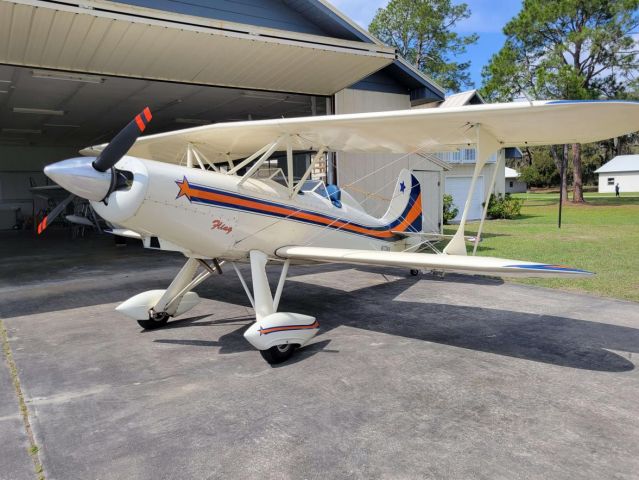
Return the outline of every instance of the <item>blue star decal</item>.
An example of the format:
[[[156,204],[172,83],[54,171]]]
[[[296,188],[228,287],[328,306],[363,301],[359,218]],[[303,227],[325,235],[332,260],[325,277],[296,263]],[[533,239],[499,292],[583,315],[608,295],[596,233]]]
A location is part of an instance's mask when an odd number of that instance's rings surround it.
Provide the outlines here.
[[[405,189],[406,189],[405,182],[403,181],[401,182],[400,183],[400,192],[403,193],[404,193]]]

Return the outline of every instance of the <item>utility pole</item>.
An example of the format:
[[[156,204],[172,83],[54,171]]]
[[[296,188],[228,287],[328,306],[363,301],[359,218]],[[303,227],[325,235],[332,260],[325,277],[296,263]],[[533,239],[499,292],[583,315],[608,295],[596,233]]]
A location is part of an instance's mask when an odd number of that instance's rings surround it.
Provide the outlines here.
[[[568,151],[567,145],[564,145],[563,152],[560,164],[560,193],[559,200],[558,223],[558,228],[561,229],[562,219],[563,195],[563,189],[566,167]]]

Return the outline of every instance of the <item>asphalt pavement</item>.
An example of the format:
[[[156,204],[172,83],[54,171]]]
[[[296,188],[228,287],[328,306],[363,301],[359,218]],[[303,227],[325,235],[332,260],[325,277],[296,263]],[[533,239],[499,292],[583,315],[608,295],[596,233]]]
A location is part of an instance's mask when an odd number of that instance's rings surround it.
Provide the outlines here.
[[[425,479],[566,479],[639,478],[639,374],[635,366],[639,352],[639,305],[633,303],[506,283],[492,279],[460,275],[411,277],[406,270],[341,266],[292,267],[279,310],[315,315],[320,323],[320,334],[286,363],[272,368],[241,336],[253,320],[253,312],[232,269],[207,281],[196,290],[204,299],[196,308],[157,331],[146,331],[113,310],[121,301],[144,290],[166,287],[184,260],[178,255],[144,251],[134,244],[117,249],[109,239],[39,242],[12,235],[0,238],[0,316],[5,327],[46,479]],[[6,357],[0,366],[0,479],[37,479]],[[274,284],[280,271],[274,267],[270,273]]]

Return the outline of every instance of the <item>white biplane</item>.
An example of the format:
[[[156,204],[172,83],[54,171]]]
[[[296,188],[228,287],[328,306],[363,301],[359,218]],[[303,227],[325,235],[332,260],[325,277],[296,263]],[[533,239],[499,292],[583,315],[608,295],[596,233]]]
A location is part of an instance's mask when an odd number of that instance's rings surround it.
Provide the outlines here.
[[[146,247],[182,252],[188,260],[167,289],[143,292],[123,302],[116,310],[134,319],[145,329],[157,328],[195,306],[200,298],[191,290],[229,261],[232,265],[255,311],[256,321],[245,333],[245,337],[272,364],[288,359],[296,347],[305,345],[318,331],[319,322],[311,316],[277,311],[290,263],[325,262],[376,265],[503,276],[563,277],[591,274],[571,267],[497,258],[467,256],[464,229],[476,181],[487,160],[503,147],[594,142],[639,130],[639,104],[628,102],[539,101],[535,102],[485,105],[216,124],[138,138],[152,117],[148,108],[134,118],[109,144],[83,149],[84,156],[48,165],[43,172],[72,193],[89,200],[97,213],[109,222],[122,226],[113,233],[142,239]],[[401,172],[386,214],[379,218],[371,217],[348,193],[309,179],[313,168],[326,152],[345,152],[405,154],[472,147],[477,149],[476,165],[458,230],[441,253],[410,252],[410,242],[422,229],[421,186],[409,170]],[[275,152],[286,152],[288,171],[285,182],[255,175]],[[295,151],[316,152],[306,172],[296,183],[293,177],[293,155]],[[265,273],[268,260],[284,262],[274,296]],[[244,261],[251,263],[252,290],[235,264]],[[58,212],[53,212],[43,220],[42,231]],[[220,162],[227,164],[222,172]]]

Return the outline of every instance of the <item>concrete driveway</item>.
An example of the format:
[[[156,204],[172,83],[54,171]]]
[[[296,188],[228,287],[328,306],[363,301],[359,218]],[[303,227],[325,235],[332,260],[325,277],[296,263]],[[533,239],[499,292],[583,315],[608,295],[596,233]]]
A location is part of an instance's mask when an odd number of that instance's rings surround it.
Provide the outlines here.
[[[203,303],[165,328],[148,333],[112,310],[119,302],[144,290],[166,286],[183,261],[179,256],[144,251],[132,245],[118,250],[105,240],[59,242],[55,249],[12,238],[3,238],[8,254],[0,259],[0,313],[30,421],[46,479],[218,479],[372,479],[474,478],[497,479],[567,479],[636,478],[639,471],[639,374],[634,366],[639,349],[639,308],[636,304],[464,276],[412,277],[405,270],[330,266],[293,268],[279,309],[316,315],[321,325],[320,334],[288,363],[271,368],[241,336],[252,321],[252,310],[231,270],[198,288]],[[27,450],[29,444],[6,356],[0,368],[0,477],[13,480],[38,478]]]

